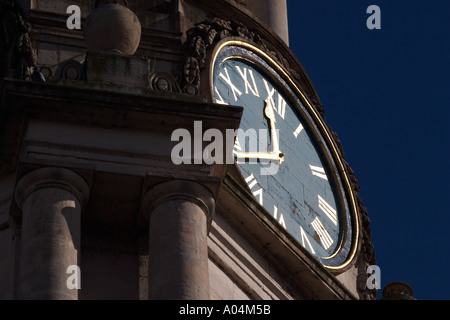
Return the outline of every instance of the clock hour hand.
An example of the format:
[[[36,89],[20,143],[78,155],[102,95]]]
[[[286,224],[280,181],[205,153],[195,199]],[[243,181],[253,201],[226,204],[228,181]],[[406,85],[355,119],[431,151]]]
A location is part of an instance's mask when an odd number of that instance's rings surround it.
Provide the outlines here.
[[[238,159],[256,159],[273,160],[277,160],[281,163],[282,163],[284,159],[280,154],[281,153],[269,152],[234,152],[234,153]]]
[[[271,131],[271,135],[273,147],[272,153],[277,154],[278,154],[280,159],[281,164],[284,159],[284,153],[280,152],[279,147],[279,139],[277,135],[277,131],[275,126],[276,120],[275,115],[273,111],[273,107],[269,99],[268,100],[267,98],[264,112],[266,117],[269,119]]]

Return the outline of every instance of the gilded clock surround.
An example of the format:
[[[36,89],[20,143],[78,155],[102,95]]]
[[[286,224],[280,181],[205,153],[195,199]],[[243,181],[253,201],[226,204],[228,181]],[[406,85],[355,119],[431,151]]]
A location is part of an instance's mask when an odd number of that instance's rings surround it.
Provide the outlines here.
[[[285,88],[285,94],[291,95],[289,101],[295,101],[300,98],[307,110],[301,110],[300,104],[296,103],[296,109],[302,113],[305,119],[309,118],[309,126],[315,127],[312,132],[316,135],[315,140],[320,141],[322,153],[332,158],[326,161],[333,164],[334,180],[338,182],[337,185],[344,187],[339,192],[340,203],[342,204],[344,214],[343,233],[338,247],[332,255],[321,260],[325,267],[334,270],[339,270],[344,268],[352,262],[356,252],[359,232],[358,227],[359,224],[355,200],[350,190],[349,180],[345,173],[344,169],[337,150],[322,120],[308,101],[306,97],[292,80],[287,72],[276,61],[249,42],[235,39],[229,40],[225,39],[217,44],[210,60],[209,70],[210,78],[210,85],[209,83],[211,97],[214,96],[213,88],[214,88],[212,76],[218,55],[224,50],[229,49],[233,52],[224,58],[225,60],[238,58],[259,66],[263,70],[268,68],[262,64],[267,63],[274,71],[273,78],[281,88]],[[352,243],[350,250],[343,262],[336,265],[327,263],[343,252],[345,243],[349,241]],[[242,48],[250,54],[241,54],[239,48]],[[249,56],[256,53],[256,59]],[[258,62],[258,57],[263,60]],[[318,130],[321,134],[316,134]],[[349,211],[349,215],[344,213]],[[351,220],[350,224],[347,220]]]

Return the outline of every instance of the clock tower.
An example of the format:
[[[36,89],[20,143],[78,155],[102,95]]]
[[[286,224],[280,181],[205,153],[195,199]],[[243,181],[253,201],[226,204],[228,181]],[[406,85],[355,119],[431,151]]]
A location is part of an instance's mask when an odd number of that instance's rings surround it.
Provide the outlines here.
[[[230,0],[72,1],[2,1],[0,65],[1,94],[0,115],[0,283],[2,299],[374,299],[377,291],[371,285],[369,267],[375,264],[368,214],[360,198],[357,178],[347,162],[337,134],[328,126],[320,99],[304,68],[289,48],[286,0]]]

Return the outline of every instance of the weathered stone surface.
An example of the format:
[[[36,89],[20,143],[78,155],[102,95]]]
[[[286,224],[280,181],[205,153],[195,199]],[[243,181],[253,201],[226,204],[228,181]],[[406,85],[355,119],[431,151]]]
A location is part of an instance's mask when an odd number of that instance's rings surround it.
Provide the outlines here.
[[[286,44],[289,44],[288,24],[287,13],[287,5],[286,0],[247,0],[247,6],[253,13],[270,27]]]
[[[84,180],[70,170],[55,168],[43,168],[32,172],[22,178],[16,188],[16,202],[23,211],[20,254],[18,276],[18,299],[50,299],[55,300],[78,299],[78,291],[68,288],[67,283],[68,276],[66,272],[69,266],[79,266],[81,205],[88,195],[88,187]]]
[[[214,211],[215,204],[212,194],[200,184],[188,181],[176,180],[157,185],[146,193],[145,200],[148,206],[146,210],[150,211],[149,234],[149,299],[175,299],[200,300],[209,299],[210,290],[209,285],[207,236],[208,222]]]
[[[141,25],[138,18],[130,9],[118,4],[105,4],[95,9],[87,18],[84,28],[84,36],[88,50],[94,50],[115,51],[127,55],[131,55],[135,53],[139,45],[141,34]]]
[[[413,291],[412,287],[408,284],[403,282],[392,282],[385,286],[385,287],[382,292],[382,300],[416,300],[416,299],[413,295]]]
[[[142,88],[149,88],[149,80],[150,60],[144,57],[130,56],[125,56],[111,52],[97,52],[93,51],[86,54],[86,73],[87,81],[102,84],[112,84],[129,88],[133,87]]]

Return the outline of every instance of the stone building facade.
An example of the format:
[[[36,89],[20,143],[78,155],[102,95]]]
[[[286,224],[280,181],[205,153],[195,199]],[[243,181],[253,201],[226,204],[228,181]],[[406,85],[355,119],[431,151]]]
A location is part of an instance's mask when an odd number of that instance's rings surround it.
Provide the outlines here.
[[[242,107],[217,104],[211,95],[209,63],[216,46],[229,38],[250,44],[277,63],[299,88],[323,123],[325,114],[315,90],[302,66],[288,47],[287,9],[285,0],[160,0],[98,1],[2,0],[0,4],[0,64],[1,93],[0,118],[0,299],[375,299],[376,290],[369,290],[367,267],[376,264],[367,212],[358,195],[359,185],[345,158],[337,134],[325,126],[348,181],[348,197],[354,200],[354,212],[352,255],[345,267],[335,269],[324,266],[303,247],[294,242],[256,202],[234,164],[207,163],[175,165],[170,157],[175,143],[170,135],[180,127],[194,134],[194,121],[202,121],[202,130],[215,129],[226,135],[226,129],[238,130],[243,112]],[[68,29],[71,4],[80,8],[81,29]],[[82,287],[74,290],[68,283]]]

